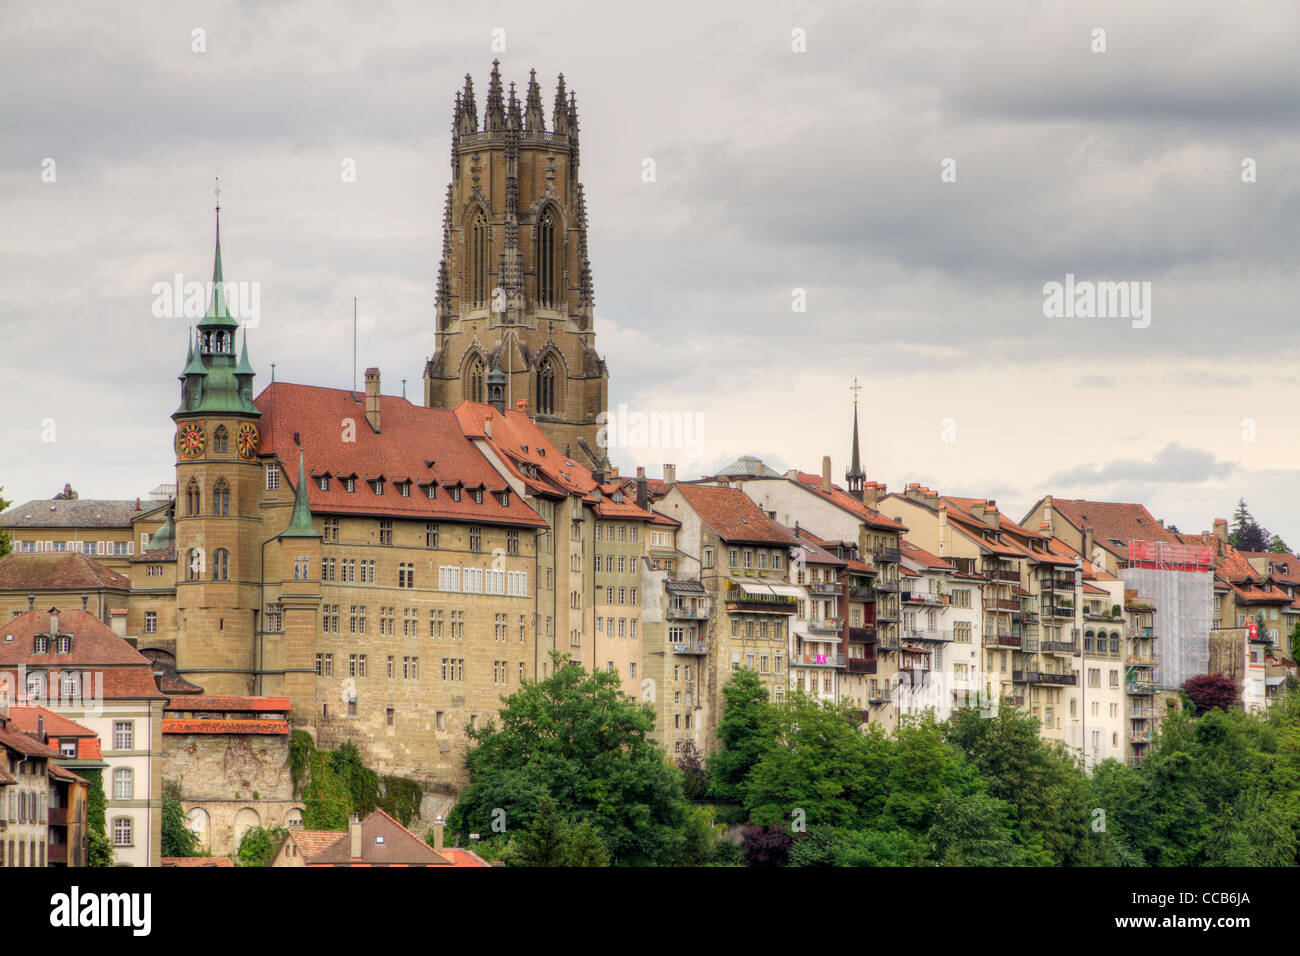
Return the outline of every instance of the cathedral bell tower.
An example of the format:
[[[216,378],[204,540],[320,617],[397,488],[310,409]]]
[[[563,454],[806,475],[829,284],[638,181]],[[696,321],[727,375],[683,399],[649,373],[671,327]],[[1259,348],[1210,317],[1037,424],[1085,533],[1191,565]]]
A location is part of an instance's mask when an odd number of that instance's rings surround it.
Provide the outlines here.
[[[186,366],[181,375],[181,404],[171,417],[176,424],[175,442],[177,486],[174,533],[177,556],[177,670],[211,694],[247,695],[254,692],[255,674],[260,665],[256,651],[261,573],[260,510],[262,468],[258,461],[260,411],[252,402],[253,371],[247,356],[246,330],[236,359],[236,339],[240,325],[229,313],[222,273],[218,203],[212,290],[209,309],[189,342]]]
[[[435,350],[425,369],[425,404],[450,409],[465,400],[489,402],[488,374],[499,370],[504,376],[506,406],[525,409],[551,441],[588,467],[602,467],[606,457],[597,443],[598,416],[608,408],[608,376],[605,363],[595,350],[593,287],[587,245],[587,212],[579,171],[579,129],[576,99],[559,74],[549,130],[544,115],[541,92],[532,70],[522,105],[512,83],[503,91],[498,61],[494,61],[481,126],[471,77],[456,97],[452,128],[452,180],[447,189],[443,221],[443,257],[438,267]]]

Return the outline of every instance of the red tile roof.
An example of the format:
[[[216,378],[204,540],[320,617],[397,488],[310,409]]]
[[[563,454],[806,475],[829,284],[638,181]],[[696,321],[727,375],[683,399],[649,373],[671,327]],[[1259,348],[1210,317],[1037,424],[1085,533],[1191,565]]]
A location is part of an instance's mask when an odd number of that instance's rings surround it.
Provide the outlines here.
[[[375,809],[361,824],[361,857],[351,857],[351,843],[350,832],[344,832],[339,840],[307,860],[309,866],[328,865],[376,864],[397,865],[449,865],[450,861],[436,852],[422,840],[381,809]]]
[[[230,857],[220,856],[210,857],[161,857],[161,863],[162,867],[178,867],[189,868],[212,867],[225,868],[234,866],[234,862]]]
[[[308,501],[314,514],[366,514],[538,527],[546,525],[528,505],[512,492],[503,506],[495,493],[509,490],[507,483],[461,430],[455,411],[417,406],[398,396],[380,396],[381,433],[375,433],[366,419],[364,403],[355,400],[351,391],[281,383],[269,385],[254,402],[263,411],[262,455],[275,455],[282,463],[290,486],[296,483],[300,450],[309,476]],[[326,492],[311,478],[327,474],[336,477],[355,476],[354,493],[345,492],[342,480],[331,481]],[[481,505],[468,493],[455,502],[445,488],[459,484],[467,489],[484,488]],[[342,421],[352,419],[354,441],[344,441]],[[411,482],[410,496],[404,498],[393,485],[397,482]],[[376,495],[367,482],[382,477],[384,494]],[[437,486],[435,499],[429,499],[423,488],[431,482]]]
[[[1159,541],[1169,543],[1180,543],[1177,535],[1164,529],[1143,504],[1136,503],[1108,502],[1079,499],[1068,499],[1052,497],[1053,510],[1081,532],[1087,528],[1092,528],[1096,544],[1126,560],[1128,553],[1128,546],[1131,541]],[[1112,538],[1120,540],[1121,544],[1116,545]]]
[[[68,654],[56,654],[55,642],[51,641],[50,653],[36,654],[34,640],[37,635],[48,635],[50,630],[50,615],[47,609],[28,611],[0,624],[0,665],[24,664],[30,667],[57,668],[62,666],[115,665],[138,665],[148,668],[150,662],[94,615],[86,611],[59,609],[59,634],[70,634],[72,638]]]
[[[291,828],[287,832],[287,839],[291,841],[299,848],[301,857],[306,861],[348,835],[346,831],[326,831]]]
[[[58,739],[81,738],[97,738],[96,732],[43,706],[11,706],[9,713],[10,718],[23,732],[36,733],[39,725],[46,736]]]
[[[879,530],[907,531],[906,527],[896,520],[868,506],[859,498],[851,494],[837,484],[832,483],[830,493],[825,492],[822,487],[822,475],[796,471],[796,481],[809,491],[854,515],[865,524]]]
[[[271,735],[285,736],[289,734],[289,723],[283,720],[251,719],[193,719],[163,718],[161,729],[164,734],[192,734]]]
[[[287,712],[291,710],[289,697],[252,696],[180,695],[171,698],[163,710],[170,712],[200,712],[205,711],[235,713],[258,713]]]
[[[13,721],[6,718],[0,718],[0,744],[27,756],[49,759],[56,759],[60,756],[59,752],[36,739],[20,729]]]
[[[527,415],[517,410],[498,411],[489,405],[466,401],[457,406],[455,414],[465,435],[471,439],[485,442],[509,471],[535,493],[552,497],[578,494],[601,518],[655,521],[654,513],[636,505],[635,490],[629,494],[618,477],[598,484],[591,471],[558,450]],[[616,493],[622,501],[613,500]]]
[[[461,848],[444,848],[439,853],[451,862],[453,867],[491,867],[492,865],[472,851]]]
[[[955,567],[943,559],[917,546],[905,539],[900,539],[900,548],[904,556],[925,566],[937,570],[957,571]]]
[[[748,495],[738,488],[691,484],[677,484],[676,489],[705,523],[727,542],[759,544],[782,546],[794,543],[796,539],[780,525],[768,517]]]
[[[54,553],[15,553],[0,558],[0,590],[57,590],[92,591],[103,589],[130,591],[130,579],[105,567],[93,559],[76,552]]]

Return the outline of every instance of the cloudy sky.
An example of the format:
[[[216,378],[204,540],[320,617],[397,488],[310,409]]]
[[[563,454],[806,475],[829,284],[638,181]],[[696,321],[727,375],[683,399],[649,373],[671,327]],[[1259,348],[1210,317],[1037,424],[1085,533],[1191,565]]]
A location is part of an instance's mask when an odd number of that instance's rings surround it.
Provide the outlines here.
[[[992,497],[1017,520],[1041,493],[1141,501],[1184,530],[1205,530],[1243,495],[1269,529],[1300,540],[1295,414],[1300,377],[1296,252],[1300,231],[1300,12],[1286,3],[794,2],[608,4],[586,3],[58,3],[6,0],[0,7],[0,395],[0,485],[14,502],[50,496],[69,481],[86,497],[132,497],[172,479],[171,422],[186,345],[185,320],[152,316],[154,282],[211,274],[213,177],[221,177],[225,278],[260,282],[261,322],[248,339],[258,378],[350,387],[352,297],[360,299],[360,367],[380,366],[385,391],[419,396],[423,362],[433,349],[433,294],[453,97],[468,70],[482,93],[494,55],[517,84],[535,66],[549,95],[559,71],[578,96],[600,349],[609,363],[613,406],[702,416],[699,447],[616,449],[621,467],[674,461],[688,477],[750,452],[778,468],[817,470],[828,453],[840,479],[848,457],[853,376],[862,380],[862,445],[867,474],[894,487],[920,480],[946,493]],[[1125,317],[1044,317],[1045,283],[1077,281],[1151,283],[1149,324]]]

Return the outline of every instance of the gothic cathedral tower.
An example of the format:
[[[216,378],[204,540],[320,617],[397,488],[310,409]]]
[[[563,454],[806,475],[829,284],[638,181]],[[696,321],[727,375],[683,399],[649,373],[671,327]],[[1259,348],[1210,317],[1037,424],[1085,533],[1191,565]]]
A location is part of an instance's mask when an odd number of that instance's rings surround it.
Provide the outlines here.
[[[172,417],[176,424],[177,490],[175,533],[177,560],[177,663],[179,671],[211,694],[246,695],[254,692],[254,676],[258,668],[257,639],[261,570],[260,508],[262,468],[258,460],[260,410],[253,404],[253,371],[247,356],[246,332],[238,361],[235,349],[239,322],[229,314],[222,277],[218,208],[217,233],[211,304],[190,345],[182,380],[181,404]]]
[[[540,89],[532,70],[522,110],[513,83],[503,92],[498,61],[494,61],[481,129],[471,77],[457,95],[452,130],[452,180],[447,189],[443,223],[443,256],[438,271],[435,352],[425,368],[425,405],[452,409],[462,400],[487,401],[487,375],[494,370],[504,374],[508,407],[524,408],[556,446],[589,468],[604,468],[606,454],[597,444],[598,416],[607,409],[608,376],[605,363],[595,350],[592,282],[587,245],[587,215],[579,171],[579,138],[576,97],[566,93],[563,75],[559,75],[549,131],[546,126]]]

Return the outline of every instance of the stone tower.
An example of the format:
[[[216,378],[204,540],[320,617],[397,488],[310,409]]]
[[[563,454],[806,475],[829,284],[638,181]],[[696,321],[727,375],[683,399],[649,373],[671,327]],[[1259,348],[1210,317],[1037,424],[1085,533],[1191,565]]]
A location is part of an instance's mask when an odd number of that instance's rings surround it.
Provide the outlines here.
[[[260,410],[253,404],[253,370],[248,360],[246,334],[237,360],[235,348],[239,323],[228,312],[222,274],[218,206],[212,294],[208,310],[189,345],[186,367],[181,375],[181,404],[171,417],[176,424],[177,500],[175,510],[175,540],[177,556],[177,669],[211,694],[249,694],[254,692],[261,578],[260,504],[263,472],[258,456]]]
[[[587,214],[579,172],[579,129],[575,95],[566,92],[563,74],[559,76],[548,130],[540,90],[532,70],[522,105],[512,83],[503,91],[498,61],[494,61],[481,123],[470,76],[455,100],[451,150],[452,180],[447,189],[443,222],[443,257],[438,267],[435,352],[425,368],[425,403],[431,407],[454,408],[461,400],[488,401],[488,372],[499,371],[505,376],[505,399],[510,408],[524,408],[551,442],[587,467],[603,468],[607,458],[597,443],[598,416],[607,409],[608,377],[605,362],[595,351],[592,283],[587,244]]]

